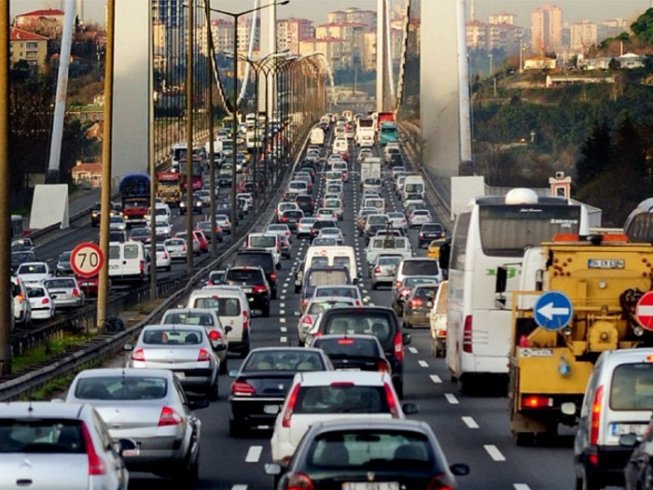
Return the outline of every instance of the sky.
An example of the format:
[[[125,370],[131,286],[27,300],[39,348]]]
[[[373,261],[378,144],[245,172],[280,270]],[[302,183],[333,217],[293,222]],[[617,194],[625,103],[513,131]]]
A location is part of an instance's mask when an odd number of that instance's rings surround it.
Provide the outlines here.
[[[653,4],[653,0],[556,0],[475,0],[476,16],[477,20],[486,20],[489,14],[504,11],[517,14],[517,24],[525,26],[530,25],[530,12],[536,7],[549,3],[556,4],[563,9],[564,20],[572,22],[588,19],[595,22],[617,17],[633,19]],[[292,16],[307,18],[319,23],[326,21],[327,12],[354,6],[364,9],[376,10],[377,0],[290,0],[290,4],[278,7],[278,17],[283,18]],[[61,8],[63,0],[10,0],[11,15],[39,8]],[[87,21],[103,22],[106,0],[85,0],[85,16]],[[212,0],[212,7],[235,12],[252,8],[254,0]],[[147,0],[116,0],[120,2],[138,2]],[[451,1],[456,0],[421,0],[422,2]],[[391,0],[403,6],[404,0]],[[472,0],[467,0],[467,11]]]

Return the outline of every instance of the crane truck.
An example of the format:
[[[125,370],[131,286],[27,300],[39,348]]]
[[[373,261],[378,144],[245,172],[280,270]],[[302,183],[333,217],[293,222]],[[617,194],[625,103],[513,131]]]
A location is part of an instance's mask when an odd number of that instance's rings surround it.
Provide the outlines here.
[[[638,300],[653,287],[653,246],[649,243],[630,243],[624,234],[597,234],[582,239],[577,235],[559,235],[552,241],[526,250],[520,278],[520,290],[512,292],[512,340],[509,355],[509,398],[512,434],[516,445],[532,444],[538,435],[556,436],[558,424],[574,425],[590,375],[600,352],[653,344],[653,332],[637,320],[636,311]],[[497,271],[496,300],[505,303],[506,269]]]

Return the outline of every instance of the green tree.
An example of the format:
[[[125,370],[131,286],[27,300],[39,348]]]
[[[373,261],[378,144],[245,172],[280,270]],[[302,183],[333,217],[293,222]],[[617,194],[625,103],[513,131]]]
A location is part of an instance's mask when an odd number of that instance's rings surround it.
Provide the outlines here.
[[[605,118],[595,124],[588,139],[580,149],[581,157],[576,164],[576,186],[583,187],[593,180],[612,164],[613,150],[609,124]]]
[[[641,15],[636,21],[631,24],[631,29],[634,34],[639,40],[644,42],[648,44],[653,44],[653,8],[649,8],[646,12]]]

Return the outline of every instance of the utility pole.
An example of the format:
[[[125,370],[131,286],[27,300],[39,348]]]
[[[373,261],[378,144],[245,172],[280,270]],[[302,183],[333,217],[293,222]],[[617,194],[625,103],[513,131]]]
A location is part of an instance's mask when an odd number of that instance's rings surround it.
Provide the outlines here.
[[[104,108],[104,135],[102,145],[102,173],[100,233],[99,244],[105,258],[104,264],[100,270],[99,279],[96,324],[98,330],[103,329],[106,317],[109,289],[108,265],[109,251],[109,224],[111,204],[112,152],[113,113],[114,57],[115,13],[115,0],[107,0],[107,21],[105,59]]]
[[[194,27],[194,0],[188,0],[187,37],[186,68],[186,76],[185,81],[186,87],[186,119],[187,127],[186,134],[187,140],[186,163],[186,249],[187,272],[189,276],[193,273],[194,247],[193,226],[193,189],[192,187],[193,173],[193,99],[194,95],[193,90],[193,49]]]
[[[11,374],[11,358],[10,335],[13,322],[11,304],[13,297],[10,290],[10,247],[11,243],[10,214],[9,141],[9,38],[10,29],[9,18],[9,2],[4,2],[0,8],[0,106],[2,110],[0,114],[0,216],[4,217],[0,222],[0,277],[5,278],[0,289],[0,374]]]
[[[214,155],[215,151],[214,144],[215,137],[214,120],[213,86],[214,61],[214,48],[211,27],[210,18],[211,0],[205,0],[205,14],[207,21],[207,50],[209,58],[208,75],[208,119],[209,141],[209,158],[210,204],[209,210],[210,216],[210,236],[211,246],[210,250],[212,259],[216,257],[217,253],[216,218],[215,167]]]
[[[156,193],[158,182],[156,170],[154,135],[154,98],[150,97],[148,108],[148,119],[149,123],[148,134],[148,156],[150,172],[150,255],[151,259],[150,268],[150,300],[156,299],[158,295],[157,280],[157,255],[156,244],[157,240],[156,229]],[[152,15],[148,16],[149,48],[150,55],[149,58],[149,86],[148,93],[153,94],[153,67],[154,39],[152,32]]]

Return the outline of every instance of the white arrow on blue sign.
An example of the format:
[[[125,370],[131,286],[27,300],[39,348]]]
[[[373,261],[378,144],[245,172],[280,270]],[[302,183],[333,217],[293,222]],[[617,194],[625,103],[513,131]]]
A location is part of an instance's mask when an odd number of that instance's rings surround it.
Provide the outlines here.
[[[568,325],[573,316],[573,307],[570,299],[566,294],[556,291],[551,291],[543,294],[539,297],[534,307],[534,319],[539,326],[549,330],[558,330]]]

